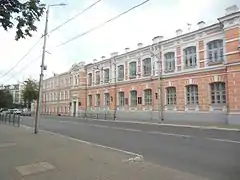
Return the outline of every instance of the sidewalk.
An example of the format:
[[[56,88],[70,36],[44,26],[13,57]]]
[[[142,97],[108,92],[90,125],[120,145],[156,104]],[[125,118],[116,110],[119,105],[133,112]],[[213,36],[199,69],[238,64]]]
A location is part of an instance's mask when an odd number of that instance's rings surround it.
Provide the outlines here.
[[[134,162],[128,161],[131,156],[123,153],[94,146],[90,144],[86,144],[72,140],[66,137],[55,135],[40,131],[38,135],[33,134],[32,130],[24,128],[17,128],[6,125],[0,124],[0,179],[5,180],[81,180],[144,180],[148,179],[153,180],[208,180],[203,178],[190,174],[142,161]]]

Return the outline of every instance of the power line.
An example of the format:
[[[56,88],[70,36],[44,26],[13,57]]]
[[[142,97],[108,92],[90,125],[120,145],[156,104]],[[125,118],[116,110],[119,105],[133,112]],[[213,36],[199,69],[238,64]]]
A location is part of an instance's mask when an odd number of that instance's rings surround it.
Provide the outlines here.
[[[146,0],[142,2],[143,3],[138,4],[127,10],[108,20],[88,30],[87,31],[76,36],[58,45],[57,47],[62,46],[66,44],[71,42],[72,41],[85,35],[105,25],[108,23],[109,23],[124,15],[125,14],[126,14],[131,11],[141,6],[151,0]]]
[[[53,29],[48,32],[48,33],[43,35],[28,51],[14,66],[5,73],[0,76],[0,78],[2,78],[9,74],[12,71],[26,58],[35,47],[45,35],[47,35],[59,29],[63,26],[65,25],[80,15],[84,13],[91,8],[103,0],[98,0],[80,12],[76,14],[76,15],[71,18],[67,20],[63,23],[59,25]]]
[[[12,71],[26,58],[37,45],[41,40],[41,38],[39,38],[39,39],[27,52],[20,60],[18,60],[16,64],[5,73],[0,76],[0,78],[2,78],[6,76],[7,75]]]
[[[33,59],[32,61],[27,64],[16,73],[14,73],[11,77],[6,80],[7,82],[13,78],[19,73],[22,72],[28,68],[32,63],[36,62],[36,60],[38,60],[41,56],[40,54],[39,56]]]
[[[47,33],[48,34],[49,34],[59,29],[63,26],[65,25],[80,15],[81,15],[86,12],[86,11],[90,9],[103,0],[98,0],[83,10],[78,13],[74,16],[67,20],[63,23],[54,28]]]

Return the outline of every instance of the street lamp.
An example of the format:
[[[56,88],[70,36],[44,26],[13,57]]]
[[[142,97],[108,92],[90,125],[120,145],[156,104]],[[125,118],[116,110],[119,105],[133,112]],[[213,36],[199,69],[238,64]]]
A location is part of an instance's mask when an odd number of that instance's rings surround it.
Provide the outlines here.
[[[55,6],[64,6],[67,4],[63,3],[59,3],[61,4],[54,4],[48,5],[47,9],[46,14],[45,28],[43,36],[44,37],[43,50],[42,54],[41,69],[40,77],[39,82],[39,91],[38,95],[36,111],[35,124],[34,133],[37,134],[38,132],[38,123],[40,115],[41,100],[42,96],[42,87],[43,81],[44,71],[46,68],[44,64],[45,59],[46,45],[48,29],[48,24],[49,12],[49,8]]]

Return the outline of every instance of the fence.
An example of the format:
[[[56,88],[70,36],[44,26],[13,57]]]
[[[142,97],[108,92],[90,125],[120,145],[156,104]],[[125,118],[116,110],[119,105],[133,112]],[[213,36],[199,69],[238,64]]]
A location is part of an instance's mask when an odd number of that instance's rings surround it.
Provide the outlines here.
[[[13,126],[18,125],[16,126],[20,127],[20,115],[10,114],[0,114],[0,124],[5,124],[9,123],[7,124],[12,124]]]
[[[111,120],[115,120],[115,118],[114,114],[108,113],[79,113],[78,116],[79,118],[83,118],[96,119],[100,119]]]

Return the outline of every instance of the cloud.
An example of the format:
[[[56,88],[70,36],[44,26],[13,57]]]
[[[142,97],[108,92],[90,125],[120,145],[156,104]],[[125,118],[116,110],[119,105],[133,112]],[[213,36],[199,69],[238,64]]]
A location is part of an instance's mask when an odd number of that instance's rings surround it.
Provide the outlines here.
[[[175,36],[175,30],[181,28],[186,32],[188,23],[192,23],[192,30],[195,28],[198,21],[203,20],[209,24],[215,22],[218,17],[224,15],[224,9],[228,6],[235,4],[240,4],[237,0],[225,0],[221,1],[215,0],[208,1],[208,0],[195,1],[189,0],[172,0],[166,1],[152,0],[141,7],[132,11],[116,20],[66,45],[56,48],[57,45],[111,18],[137,4],[143,0],[135,0],[131,1],[127,0],[118,1],[106,0],[101,2],[93,8],[77,18],[59,30],[49,35],[47,43],[47,50],[52,54],[46,54],[46,64],[48,67],[44,77],[52,76],[52,72],[59,73],[66,71],[70,68],[72,64],[81,61],[91,62],[95,58],[99,59],[103,55],[107,56],[114,51],[122,52],[126,46],[132,49],[136,48],[137,43],[141,42],[146,45],[149,44],[154,36],[161,35],[167,38]],[[5,32],[1,29],[0,34],[1,59],[5,62],[0,67],[0,73],[5,72],[13,66],[27,51],[42,34],[44,27],[44,17],[39,25],[38,32],[34,34],[34,37],[19,41],[14,41],[14,31]],[[32,77],[37,78],[40,71],[40,59],[29,65],[27,70],[19,71],[33,61],[33,59],[42,53],[42,41],[29,56],[10,74],[4,78],[0,78],[0,83],[10,83],[20,80],[21,82],[25,78],[31,75]],[[96,0],[84,0],[80,1],[68,0],[62,0],[69,5],[65,7],[58,7],[50,9],[49,29],[52,29],[77,13],[80,9],[84,9]],[[19,72],[15,77],[7,82],[5,81],[15,72]],[[54,3],[54,0],[44,0],[49,4]]]

